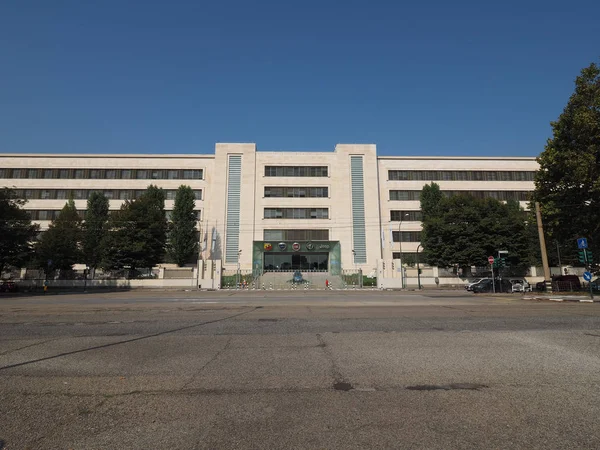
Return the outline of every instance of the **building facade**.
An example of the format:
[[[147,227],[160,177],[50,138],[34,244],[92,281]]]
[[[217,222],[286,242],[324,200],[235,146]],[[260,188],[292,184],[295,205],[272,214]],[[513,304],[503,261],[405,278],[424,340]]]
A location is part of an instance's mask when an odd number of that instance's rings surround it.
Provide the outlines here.
[[[69,198],[73,197],[78,210],[85,211],[88,194],[101,190],[110,200],[110,210],[117,210],[125,200],[137,198],[151,183],[165,190],[167,216],[172,209],[176,190],[181,184],[189,185],[196,195],[200,249],[199,259],[221,260],[224,269],[239,268],[252,271],[305,270],[335,273],[345,268],[372,271],[380,259],[396,259],[413,255],[418,251],[421,230],[419,194],[424,185],[436,181],[446,195],[464,192],[477,196],[520,201],[525,207],[529,193],[534,189],[533,176],[538,167],[534,157],[407,157],[377,156],[376,145],[338,144],[333,152],[275,152],[257,151],[255,144],[218,143],[213,154],[201,155],[83,155],[61,154],[0,154],[0,185],[13,188],[28,201],[25,207],[44,230]]]

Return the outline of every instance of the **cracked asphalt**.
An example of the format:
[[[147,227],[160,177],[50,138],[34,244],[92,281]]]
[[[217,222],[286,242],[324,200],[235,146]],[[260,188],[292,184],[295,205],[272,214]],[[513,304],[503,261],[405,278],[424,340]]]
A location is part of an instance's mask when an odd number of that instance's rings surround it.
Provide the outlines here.
[[[360,291],[298,292],[128,292],[0,297],[0,449],[47,449],[166,448],[173,449],[258,448],[338,449],[381,448],[432,449],[523,448],[600,449],[600,304],[548,303],[523,300],[520,296],[478,296],[456,291],[392,292]]]

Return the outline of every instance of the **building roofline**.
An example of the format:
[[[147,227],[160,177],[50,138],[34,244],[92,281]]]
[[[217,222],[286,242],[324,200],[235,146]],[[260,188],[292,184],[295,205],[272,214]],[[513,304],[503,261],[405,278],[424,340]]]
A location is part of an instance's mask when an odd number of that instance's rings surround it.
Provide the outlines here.
[[[512,157],[490,156],[378,156],[377,159],[380,160],[501,160],[505,161],[509,160],[524,161],[536,161],[536,157]]]
[[[109,153],[101,154],[86,154],[64,153],[0,153],[0,157],[17,157],[40,158],[124,158],[165,159],[165,158],[172,159],[188,159],[192,158],[203,159],[215,159],[215,154],[113,154]]]

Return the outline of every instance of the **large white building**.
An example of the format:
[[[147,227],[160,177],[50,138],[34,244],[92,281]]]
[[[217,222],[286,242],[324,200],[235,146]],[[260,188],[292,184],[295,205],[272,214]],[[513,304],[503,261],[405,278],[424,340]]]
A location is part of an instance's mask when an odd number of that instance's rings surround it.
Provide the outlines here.
[[[166,210],[172,210],[175,191],[182,183],[191,186],[196,196],[202,252],[200,258],[221,260],[225,269],[241,268],[247,270],[321,270],[335,273],[342,268],[373,270],[379,261],[417,253],[421,231],[419,194],[424,185],[434,181],[449,195],[457,191],[502,200],[514,199],[526,203],[538,165],[534,157],[431,157],[377,156],[375,145],[338,144],[333,152],[277,152],[257,151],[255,144],[218,143],[213,154],[191,155],[132,155],[0,154],[0,186],[12,187],[28,201],[26,208],[44,229],[72,195],[79,210],[85,210],[87,196],[94,191],[102,191],[110,200],[110,208],[117,210],[124,200],[136,198],[151,183],[166,190]]]

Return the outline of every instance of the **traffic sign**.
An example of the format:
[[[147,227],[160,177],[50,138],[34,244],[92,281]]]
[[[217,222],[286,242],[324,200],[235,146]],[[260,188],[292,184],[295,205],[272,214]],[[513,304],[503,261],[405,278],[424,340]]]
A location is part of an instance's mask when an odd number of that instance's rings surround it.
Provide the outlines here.
[[[493,264],[495,260],[493,256],[489,256],[488,259],[489,264]]]
[[[585,238],[578,238],[577,240],[577,244],[579,249],[587,249],[588,247],[587,239]]]
[[[592,277],[592,274],[589,272],[587,271],[583,273],[583,277],[585,281],[591,281]]]

